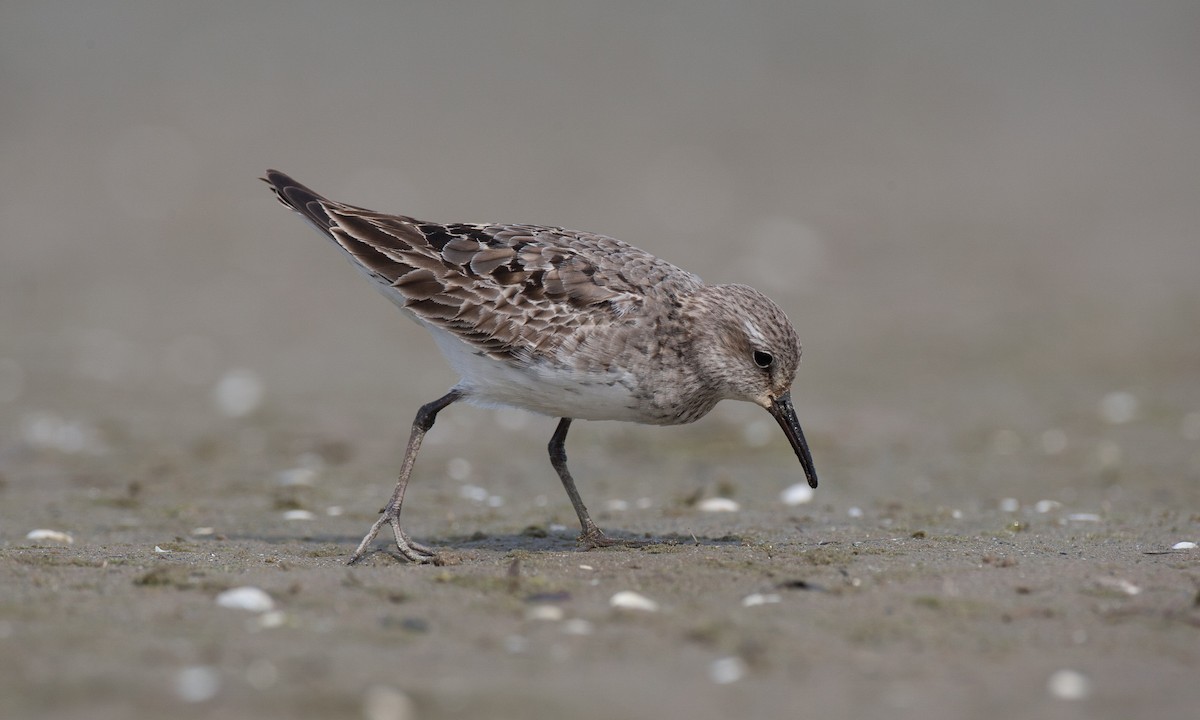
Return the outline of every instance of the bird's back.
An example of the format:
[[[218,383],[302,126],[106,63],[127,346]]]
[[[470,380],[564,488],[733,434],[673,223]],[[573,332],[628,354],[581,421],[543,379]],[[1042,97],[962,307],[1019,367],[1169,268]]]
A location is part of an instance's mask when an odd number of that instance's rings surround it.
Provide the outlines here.
[[[386,296],[433,331],[440,348],[462,376],[485,394],[484,384],[494,385],[493,394],[513,383],[512,372],[541,374],[494,401],[558,415],[571,408],[539,406],[536,401],[508,402],[536,387],[548,388],[546,374],[561,370],[569,378],[594,383],[593,390],[612,396],[612,404],[628,404],[622,395],[636,391],[638,368],[625,367],[639,356],[653,356],[659,349],[662,327],[684,298],[704,285],[697,276],[615,238],[549,226],[457,223],[439,224],[369,210],[326,199],[282,173],[271,169],[265,178],[281,201],[334,241]],[[597,411],[614,419],[637,419],[618,409]]]

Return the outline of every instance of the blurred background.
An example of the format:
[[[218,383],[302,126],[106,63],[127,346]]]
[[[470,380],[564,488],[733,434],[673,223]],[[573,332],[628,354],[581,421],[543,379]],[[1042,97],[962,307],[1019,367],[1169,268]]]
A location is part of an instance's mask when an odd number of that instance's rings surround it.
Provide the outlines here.
[[[256,177],[275,166],[335,199],[432,220],[536,222],[618,236],[716,282],[746,282],[768,293],[791,315],[806,349],[794,396],[823,480],[819,498],[841,505],[907,500],[985,504],[1004,497],[1148,506],[1196,502],[1200,468],[1200,5],[1194,2],[678,2],[237,3],[84,2],[6,3],[0,9],[0,439],[11,494],[18,489],[12,458],[27,447],[78,457],[88,474],[45,487],[125,482],[154,457],[209,458],[228,439],[250,458],[264,446],[356,457],[374,495],[388,485],[415,409],[455,382],[429,339],[369,287],[322,239],[279,205]],[[737,491],[766,503],[801,475],[782,437],[759,409],[726,403],[693,428],[653,430],[590,423],[572,433],[582,487],[636,477],[630,496],[689,492],[698,468],[737,481],[753,466],[760,480]],[[428,475],[454,452],[487,476],[489,441],[516,448],[494,463],[565,505],[542,455],[553,421],[464,408],[443,414]],[[642,465],[604,470],[618,446]],[[200,480],[185,474],[170,482],[201,490]],[[249,476],[251,466],[236,460],[225,471]]]

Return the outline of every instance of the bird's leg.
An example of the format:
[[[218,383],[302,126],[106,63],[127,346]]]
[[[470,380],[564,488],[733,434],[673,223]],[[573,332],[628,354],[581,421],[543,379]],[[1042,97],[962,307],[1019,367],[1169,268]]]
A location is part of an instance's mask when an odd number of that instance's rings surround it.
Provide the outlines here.
[[[562,418],[559,423],[551,439],[548,447],[551,463],[558,474],[576,512],[581,525],[582,531],[577,542],[586,549],[613,545],[617,542],[607,537],[591,519],[567,467],[567,459],[565,449],[565,439],[571,423],[571,418]]]
[[[382,527],[388,523],[392,528],[400,554],[410,561],[422,563],[432,560],[436,555],[433,550],[411,540],[400,526],[399,517],[406,488],[424,436],[433,425],[439,412],[449,405],[463,397],[463,392],[453,389],[442,397],[422,406],[416,414],[397,484],[391,498],[380,516],[349,559],[348,564],[354,564],[362,558]]]

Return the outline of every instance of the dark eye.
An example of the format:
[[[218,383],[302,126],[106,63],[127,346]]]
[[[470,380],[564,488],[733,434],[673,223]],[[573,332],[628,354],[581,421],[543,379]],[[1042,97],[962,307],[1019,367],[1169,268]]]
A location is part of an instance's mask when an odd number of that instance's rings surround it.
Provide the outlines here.
[[[758,367],[766,369],[770,367],[774,359],[772,355],[764,351],[755,350],[753,354],[753,360]]]

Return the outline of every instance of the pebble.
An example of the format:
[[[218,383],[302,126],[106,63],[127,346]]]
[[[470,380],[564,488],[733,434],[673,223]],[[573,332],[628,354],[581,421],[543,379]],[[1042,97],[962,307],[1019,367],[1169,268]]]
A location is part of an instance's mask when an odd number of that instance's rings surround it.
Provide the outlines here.
[[[847,509],[847,515],[852,518],[859,518],[863,517],[864,513],[862,509],[856,506],[853,506]]]
[[[1003,512],[1010,512],[1008,513],[1017,512],[1020,508],[1020,503],[1018,499],[1009,497],[1010,498],[1003,498],[999,503],[999,509]]]
[[[245,610],[252,612],[263,613],[273,610],[275,601],[264,591],[254,586],[243,586],[221,592],[216,599],[217,604],[222,607]]]
[[[1100,515],[1093,513],[1074,513],[1067,515],[1066,519],[1070,521],[1081,522],[1101,522],[1101,519]]]
[[[1062,507],[1062,503],[1054,500],[1043,499],[1038,501],[1035,505],[1035,511],[1040,514],[1044,514],[1060,508]]]
[[[1067,669],[1063,669],[1052,674],[1047,682],[1047,690],[1053,697],[1064,700],[1081,700],[1087,698],[1091,692],[1091,682],[1085,675],[1077,671]]]
[[[709,675],[712,682],[716,684],[729,684],[743,679],[748,669],[745,662],[739,657],[731,656],[714,660],[709,666]]]
[[[58,543],[70,545],[74,542],[73,537],[68,533],[61,531],[49,529],[35,529],[26,534],[26,539],[34,541],[36,543]]]
[[[782,491],[780,497],[783,503],[789,506],[795,506],[811,502],[815,496],[815,490],[806,483],[797,483],[789,487]]]
[[[613,595],[610,599],[609,603],[611,607],[622,609],[636,610],[648,612],[657,612],[659,609],[659,604],[653,600],[633,591],[622,591]]]
[[[294,509],[283,512],[283,519],[288,520],[312,520],[316,517],[314,513],[310,511],[302,509]]]
[[[1171,549],[1178,550],[1186,550],[1193,549],[1197,548],[1197,543],[1190,541],[1182,541],[1173,545]]]
[[[621,499],[611,499],[605,502],[605,509],[611,512],[622,512],[629,509],[629,502]]]
[[[700,501],[697,505],[697,509],[704,512],[736,512],[740,510],[740,505],[732,499],[719,497],[714,497]]]
[[[407,694],[395,688],[381,685],[376,685],[367,689],[363,699],[362,713],[366,720],[412,720],[416,715],[414,703]]]
[[[207,701],[216,695],[220,687],[220,679],[216,670],[208,666],[192,666],[181,669],[175,678],[175,690],[178,697],[185,702],[196,703]]]

